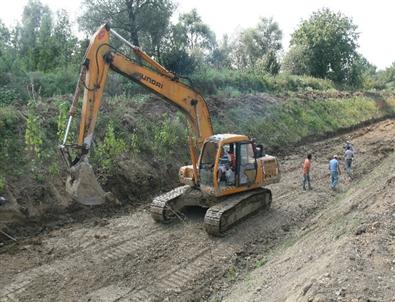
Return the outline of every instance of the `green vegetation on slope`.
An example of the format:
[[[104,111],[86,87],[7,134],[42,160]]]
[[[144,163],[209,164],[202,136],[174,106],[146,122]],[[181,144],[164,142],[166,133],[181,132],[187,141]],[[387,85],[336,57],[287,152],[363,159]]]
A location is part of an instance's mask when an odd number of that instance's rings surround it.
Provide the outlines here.
[[[280,99],[264,94],[239,96],[235,98],[213,97],[208,100],[216,133],[243,133],[255,137],[267,147],[284,146],[295,143],[308,136],[318,136],[355,125],[376,118],[395,113],[395,98],[390,95],[375,94],[371,96],[356,94],[341,98],[327,97],[318,94],[318,99],[306,100],[295,95]],[[158,175],[152,172],[158,168],[165,173],[169,169],[176,175],[178,166],[189,162],[186,121],[183,115],[174,108],[156,97],[138,94],[135,98],[119,97],[106,98],[98,122],[95,139],[91,154],[91,161],[100,179],[104,185],[120,173],[119,167],[126,163],[136,165],[130,168],[145,174],[147,180],[159,179]],[[30,101],[27,106],[16,107],[11,105],[0,107],[0,164],[2,168],[0,175],[0,190],[4,189],[6,184],[28,180],[31,185],[49,182],[62,177],[64,170],[56,149],[62,138],[69,103],[62,97],[44,100]],[[74,121],[72,133],[76,134],[78,122]],[[176,178],[166,181],[175,184]],[[133,177],[124,175],[123,178]]]
[[[238,96],[245,93],[264,92],[271,92],[278,93],[286,91],[302,91],[321,90],[323,91],[331,89],[336,89],[332,81],[306,76],[295,76],[286,74],[282,74],[277,76],[273,76],[263,73],[258,70],[243,71],[235,70],[228,70],[206,69],[195,73],[191,77],[192,86],[201,91],[204,95],[223,94],[229,93],[232,96]]]
[[[354,97],[342,99],[331,99],[308,101],[303,101],[295,99],[291,99],[265,112],[256,112],[247,119],[242,119],[243,112],[241,108],[237,108],[231,109],[230,115],[232,118],[225,123],[236,132],[247,133],[270,147],[275,146],[283,146],[298,142],[302,139],[311,136],[321,136],[327,133],[334,132],[339,129],[354,126],[371,119],[379,118],[386,114],[395,113],[395,107],[390,103],[392,99],[388,99],[384,108],[380,108],[380,104],[375,100],[362,96],[354,96]]]

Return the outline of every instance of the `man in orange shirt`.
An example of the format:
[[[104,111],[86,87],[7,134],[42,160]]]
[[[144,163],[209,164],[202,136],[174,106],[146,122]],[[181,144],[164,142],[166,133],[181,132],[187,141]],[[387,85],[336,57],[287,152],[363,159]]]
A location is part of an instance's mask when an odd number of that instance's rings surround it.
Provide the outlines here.
[[[309,152],[309,154],[307,154],[307,157],[304,162],[303,167],[303,190],[306,190],[306,181],[308,185],[308,189],[311,190],[312,188],[310,182],[310,178],[311,162],[312,156]]]

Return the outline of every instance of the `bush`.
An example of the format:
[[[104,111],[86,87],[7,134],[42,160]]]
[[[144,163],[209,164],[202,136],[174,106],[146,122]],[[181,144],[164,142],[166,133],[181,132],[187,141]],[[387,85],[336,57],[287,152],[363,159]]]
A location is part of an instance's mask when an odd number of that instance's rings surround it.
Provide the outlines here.
[[[20,98],[20,96],[15,89],[11,88],[9,88],[6,86],[2,87],[0,87],[0,106],[2,106],[7,105]]]
[[[70,94],[74,92],[75,88],[78,78],[78,70],[75,68],[70,68],[66,69],[59,69],[55,71],[46,73],[39,71],[27,73],[30,80],[29,89],[33,89],[39,96],[50,97],[55,95],[59,95]]]
[[[0,163],[1,169],[0,174],[7,175],[15,172],[16,169],[14,165],[9,163],[16,163],[15,159],[17,156],[17,164],[19,165],[23,164],[24,160],[24,150],[25,148],[24,139],[21,133],[24,133],[25,122],[23,116],[15,107],[9,106],[0,107]]]
[[[110,122],[107,127],[106,134],[102,143],[97,146],[94,153],[94,157],[95,159],[103,169],[108,171],[113,168],[116,160],[122,153],[126,151],[127,147],[126,144],[122,138],[116,138],[115,133],[114,126],[112,122]]]

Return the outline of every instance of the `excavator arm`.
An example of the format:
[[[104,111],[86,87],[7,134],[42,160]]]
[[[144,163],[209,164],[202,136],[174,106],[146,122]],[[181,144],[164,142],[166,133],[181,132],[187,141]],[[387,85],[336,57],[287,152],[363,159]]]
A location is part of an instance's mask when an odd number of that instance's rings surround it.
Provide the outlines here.
[[[83,62],[79,79],[70,110],[68,121],[63,142],[60,148],[63,157],[70,168],[76,167],[83,161],[87,165],[87,158],[91,145],[103,94],[108,75],[110,69],[145,87],[165,100],[179,108],[186,116],[192,131],[189,140],[189,144],[195,180],[197,179],[197,157],[195,152],[196,148],[201,151],[204,140],[213,134],[212,126],[207,105],[203,97],[196,91],[179,80],[177,76],[162,66],[139,48],[131,44],[122,37],[107,24],[99,28],[92,37]],[[83,89],[83,99],[77,144],[66,144],[69,133],[71,122],[77,111],[79,96]],[[132,49],[137,60],[131,59],[110,44],[110,34],[118,38]],[[73,172],[69,183],[75,184],[77,180],[81,182],[79,173]],[[73,160],[70,154],[69,148],[76,150],[77,156]],[[73,194],[78,201],[78,194]],[[79,191],[75,189],[69,190],[73,192]],[[93,186],[93,192],[98,184]],[[93,175],[93,171],[88,173]],[[93,198],[84,198],[91,200]],[[89,201],[84,203],[93,203]]]

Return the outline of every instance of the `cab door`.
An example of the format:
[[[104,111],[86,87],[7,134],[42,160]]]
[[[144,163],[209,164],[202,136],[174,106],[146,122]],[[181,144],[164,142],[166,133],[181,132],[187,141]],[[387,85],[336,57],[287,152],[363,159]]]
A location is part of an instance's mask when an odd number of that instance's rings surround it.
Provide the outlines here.
[[[202,153],[200,161],[199,170],[199,175],[200,185],[202,186],[206,186],[212,188],[214,187],[214,169],[217,153],[218,147],[217,143],[208,141],[210,142],[205,142]]]
[[[237,186],[247,186],[255,183],[257,174],[257,164],[254,150],[253,146],[251,142],[245,142],[237,143],[236,150],[236,175],[237,181],[236,179]]]

